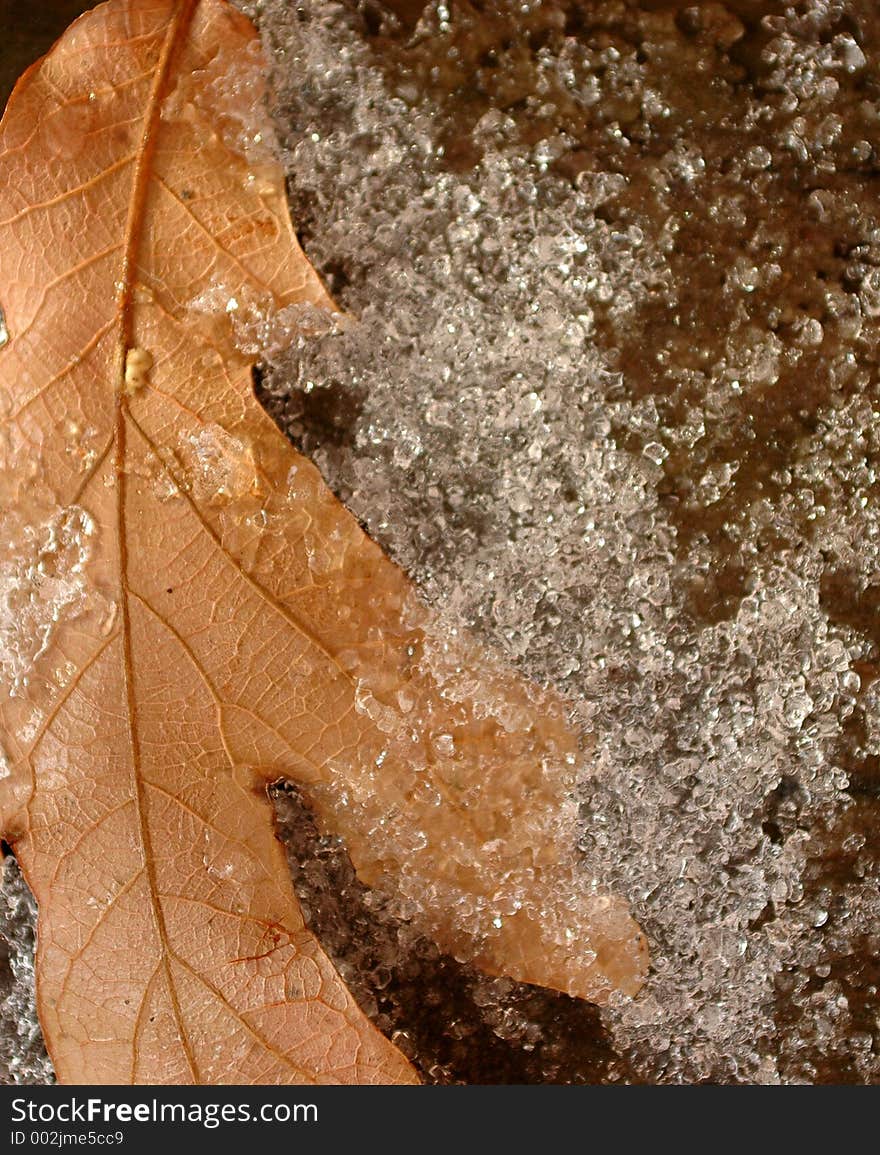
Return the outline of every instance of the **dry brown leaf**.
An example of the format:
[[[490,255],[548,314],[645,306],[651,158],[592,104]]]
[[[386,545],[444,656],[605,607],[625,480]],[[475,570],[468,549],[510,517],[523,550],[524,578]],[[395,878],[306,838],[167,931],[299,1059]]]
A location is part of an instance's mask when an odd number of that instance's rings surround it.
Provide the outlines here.
[[[38,1004],[57,1076],[67,1082],[408,1082],[416,1078],[403,1056],[368,1024],[304,923],[275,833],[266,784],[283,777],[301,784],[324,829],[343,835],[361,879],[396,896],[397,908],[448,950],[489,970],[595,999],[639,989],[646,963],[644,943],[622,900],[600,894],[575,856],[575,741],[561,702],[511,674],[428,616],[405,580],[330,493],[311,464],[293,451],[252,396],[254,343],[334,308],[293,236],[262,104],[264,63],[251,24],[221,0],[114,0],[81,19],[17,87],[0,129],[0,726],[0,820],[39,902]]]

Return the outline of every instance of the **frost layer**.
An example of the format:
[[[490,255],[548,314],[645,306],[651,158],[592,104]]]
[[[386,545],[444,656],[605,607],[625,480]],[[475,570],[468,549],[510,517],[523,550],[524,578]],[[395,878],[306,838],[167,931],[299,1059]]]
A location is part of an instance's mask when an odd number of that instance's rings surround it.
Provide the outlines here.
[[[301,346],[275,364],[268,383],[277,411],[369,530],[414,577],[427,598],[516,656],[525,670],[585,702],[596,737],[597,779],[583,782],[581,843],[596,874],[630,899],[653,944],[653,975],[642,995],[603,1017],[633,1077],[661,1080],[803,1081],[876,1079],[876,842],[869,796],[878,753],[873,575],[877,567],[874,269],[878,239],[872,183],[874,109],[857,95],[864,67],[876,68],[876,19],[856,3],[813,1],[761,22],[745,3],[643,13],[633,4],[596,4],[589,23],[571,5],[544,3],[480,18],[442,5],[391,6],[365,26],[349,7],[326,3],[253,5],[278,58],[278,99],[297,219],[306,222],[306,249],[360,325]],[[530,1077],[578,1079],[584,1069],[561,1065],[550,1015],[516,1028],[540,1053]],[[497,1023],[510,999],[503,990],[483,999],[482,1015]]]

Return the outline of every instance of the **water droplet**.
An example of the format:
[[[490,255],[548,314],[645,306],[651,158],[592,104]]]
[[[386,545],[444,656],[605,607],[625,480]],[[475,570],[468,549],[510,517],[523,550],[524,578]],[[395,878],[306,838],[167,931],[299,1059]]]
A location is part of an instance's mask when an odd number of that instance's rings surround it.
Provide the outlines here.
[[[130,394],[135,392],[147,383],[149,373],[154,363],[153,357],[148,351],[141,348],[129,348],[126,354],[124,384],[124,391]]]
[[[11,776],[12,770],[10,760],[2,744],[0,744],[0,780],[8,778]]]
[[[99,110],[87,95],[76,100],[59,105],[49,111],[42,123],[45,141],[50,151],[60,158],[73,159],[83,150]]]
[[[0,350],[8,343],[10,336],[6,323],[5,316],[1,305],[0,308]]]
[[[107,611],[101,622],[101,635],[107,637],[112,631],[118,615],[118,606],[116,601],[109,603]]]

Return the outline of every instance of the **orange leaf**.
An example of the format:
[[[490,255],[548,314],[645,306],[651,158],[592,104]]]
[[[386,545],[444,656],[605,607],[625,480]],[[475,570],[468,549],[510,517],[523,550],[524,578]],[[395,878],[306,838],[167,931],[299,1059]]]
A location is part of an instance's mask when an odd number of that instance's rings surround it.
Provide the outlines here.
[[[303,921],[276,838],[266,784],[283,777],[301,784],[324,829],[343,836],[362,880],[398,896],[398,908],[450,951],[489,970],[601,1001],[614,990],[635,993],[645,973],[645,945],[622,900],[591,892],[575,854],[575,736],[561,701],[524,682],[432,619],[403,577],[328,491],[312,465],[294,452],[252,396],[251,363],[257,337],[311,322],[334,306],[296,244],[261,102],[264,66],[252,26],[222,0],[112,0],[86,16],[19,83],[0,128],[0,733],[0,821],[40,905],[37,1004],[58,1077],[67,1082],[410,1082],[416,1077],[404,1058],[366,1021]]]

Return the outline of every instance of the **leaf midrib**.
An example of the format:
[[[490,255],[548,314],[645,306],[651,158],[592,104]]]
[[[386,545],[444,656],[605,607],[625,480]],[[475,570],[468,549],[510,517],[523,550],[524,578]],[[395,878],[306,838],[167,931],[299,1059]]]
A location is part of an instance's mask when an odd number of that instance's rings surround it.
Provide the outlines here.
[[[155,871],[152,841],[147,819],[141,767],[129,602],[126,509],[126,420],[128,405],[125,384],[126,357],[134,336],[134,303],[133,292],[140,249],[145,227],[146,205],[163,102],[176,58],[185,39],[199,0],[180,0],[170,20],[157,64],[143,121],[141,140],[138,148],[126,223],[122,267],[119,279],[117,349],[116,354],[114,402],[115,408],[114,455],[117,536],[123,667],[131,757],[131,788],[136,810],[140,839],[153,919],[158,939],[166,985],[183,1051],[194,1082],[199,1085],[202,1081],[184,1022],[171,967],[171,949]],[[131,1083],[135,1081],[137,1061],[137,1037],[132,1040]]]

